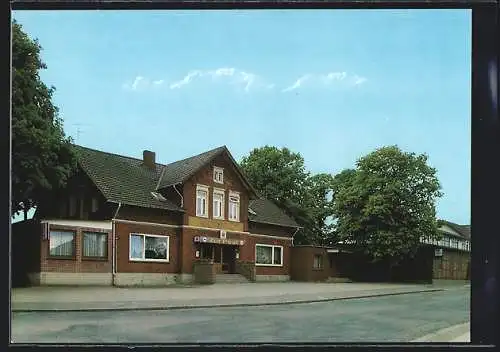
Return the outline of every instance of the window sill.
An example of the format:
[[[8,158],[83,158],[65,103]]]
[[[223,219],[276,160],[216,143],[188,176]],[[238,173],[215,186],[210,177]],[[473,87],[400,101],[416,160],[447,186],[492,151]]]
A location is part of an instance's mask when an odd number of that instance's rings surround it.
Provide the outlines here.
[[[205,218],[209,219],[208,218],[208,214],[206,215],[198,215],[197,213],[196,217]]]
[[[283,265],[281,264],[260,264],[256,263],[255,266],[270,267],[283,267]]]
[[[214,179],[213,182],[219,184],[224,184],[223,180],[222,182],[221,182]]]
[[[225,218],[223,217],[215,217],[214,215],[213,220],[223,220],[224,222]]]
[[[49,260],[76,260],[76,256],[50,256],[50,255],[46,258]]]
[[[228,217],[228,221],[235,222],[239,222],[239,219],[229,219]]]
[[[322,271],[325,269],[323,268],[312,268],[313,271]]]
[[[86,257],[82,256],[82,261],[100,261],[105,262],[109,260],[109,258],[107,257]]]

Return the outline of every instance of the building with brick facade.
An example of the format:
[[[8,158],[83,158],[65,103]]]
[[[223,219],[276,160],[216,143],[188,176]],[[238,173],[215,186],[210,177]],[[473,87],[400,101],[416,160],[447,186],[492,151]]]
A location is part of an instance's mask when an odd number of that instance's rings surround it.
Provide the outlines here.
[[[156,162],[154,152],[144,150],[142,159],[118,155],[75,145],[78,163],[78,169],[65,188],[55,192],[38,207],[34,219],[13,225],[13,265],[26,273],[32,285],[60,284],[131,285],[166,285],[179,282],[213,282],[230,277],[253,281],[269,280],[281,281],[290,279],[291,249],[294,235],[300,226],[272,202],[259,196],[245,177],[226,147],[220,147],[192,157],[165,165]]]

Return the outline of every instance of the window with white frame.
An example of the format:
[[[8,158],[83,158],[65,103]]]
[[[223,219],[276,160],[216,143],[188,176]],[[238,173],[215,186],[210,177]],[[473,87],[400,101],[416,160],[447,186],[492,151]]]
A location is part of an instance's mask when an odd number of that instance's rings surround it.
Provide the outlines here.
[[[204,217],[208,217],[208,206],[207,208],[208,200],[208,188],[207,186],[197,185],[196,194],[196,215],[199,216]]]
[[[107,258],[108,240],[108,233],[92,232],[83,232],[83,257],[102,258]]]
[[[220,190],[216,189],[213,192],[213,218],[220,219],[224,219],[224,190]]]
[[[281,246],[268,245],[260,244],[256,244],[256,265],[279,266],[283,266],[283,247]]]
[[[214,167],[213,174],[213,178],[214,182],[222,184],[224,183],[223,180],[223,168],[218,167]]]
[[[240,196],[238,193],[234,192],[230,192],[229,195],[229,210],[228,219],[232,221],[239,221],[240,213]]]
[[[169,262],[169,236],[145,234],[130,233],[129,259],[132,261],[154,261]]]
[[[51,230],[49,234],[49,255],[53,257],[75,257],[75,231],[69,231]]]

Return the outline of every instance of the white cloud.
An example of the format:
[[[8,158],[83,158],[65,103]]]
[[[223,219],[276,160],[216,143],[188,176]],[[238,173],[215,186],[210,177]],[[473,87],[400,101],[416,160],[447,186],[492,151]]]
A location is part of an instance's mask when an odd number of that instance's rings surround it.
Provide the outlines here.
[[[356,85],[360,85],[366,82],[368,80],[364,77],[363,77],[355,75],[353,78],[353,84]]]
[[[303,86],[306,81],[311,85],[316,86],[329,86],[335,84],[340,84],[343,86],[350,83],[355,86],[360,85],[366,82],[367,80],[366,78],[354,74],[352,75],[342,71],[343,72],[331,72],[324,74],[307,74],[302,76],[298,79],[291,85],[282,90],[282,92],[288,92],[299,88]]]
[[[153,85],[158,86],[162,85],[164,82],[164,80],[162,79],[154,81],[153,80]]]
[[[128,90],[137,91],[147,86],[149,82],[148,81],[145,77],[139,75],[135,77],[135,79],[130,83],[125,83],[123,86],[124,89]]]
[[[244,91],[247,92],[254,87],[260,86],[264,87],[268,85],[261,77],[253,73],[229,67],[223,67],[212,70],[195,70],[188,73],[182,80],[172,83],[169,88],[173,89],[180,88],[190,83],[194,82],[195,79],[201,79],[205,77],[210,77],[216,81],[227,82],[231,84],[243,87]]]
[[[294,90],[300,87],[305,81],[310,79],[311,77],[311,75],[309,74],[305,74],[307,75],[304,75],[298,79],[297,79],[293,85],[289,86],[282,90],[282,92],[286,92]]]
[[[345,72],[330,72],[324,76],[325,81],[328,82],[336,81],[340,81],[344,80],[347,76],[347,73]]]
[[[170,89],[176,89],[188,84],[196,77],[200,75],[200,71],[196,70],[188,73],[182,80],[175,82],[170,85]]]

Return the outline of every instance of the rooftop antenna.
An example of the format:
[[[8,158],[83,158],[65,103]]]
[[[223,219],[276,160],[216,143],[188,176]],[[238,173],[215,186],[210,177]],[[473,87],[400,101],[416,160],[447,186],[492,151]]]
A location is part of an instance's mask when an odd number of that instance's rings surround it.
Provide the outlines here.
[[[77,124],[73,124],[73,126],[76,126],[76,137],[75,142],[77,142],[79,140],[81,132],[82,132],[81,127],[84,126],[88,126],[87,124],[79,123],[75,123]]]

